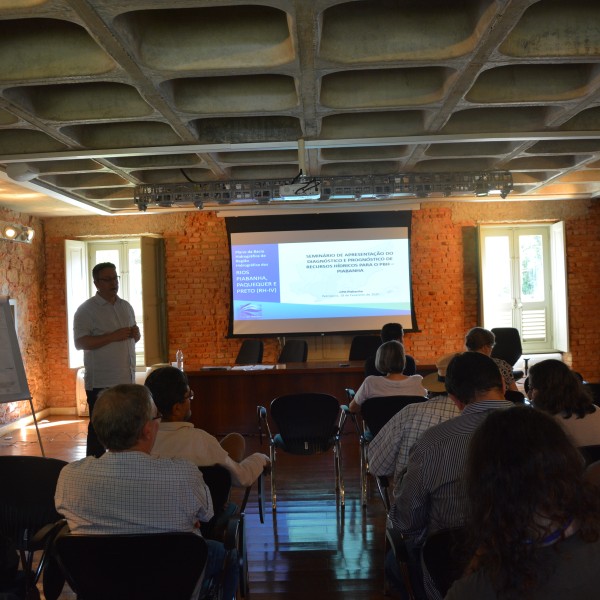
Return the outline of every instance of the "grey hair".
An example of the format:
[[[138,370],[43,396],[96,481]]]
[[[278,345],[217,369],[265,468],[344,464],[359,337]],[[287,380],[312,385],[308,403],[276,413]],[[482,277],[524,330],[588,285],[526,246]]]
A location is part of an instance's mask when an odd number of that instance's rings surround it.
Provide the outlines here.
[[[404,347],[401,343],[395,340],[391,340],[382,344],[377,351],[375,359],[375,366],[378,371],[383,374],[396,373],[402,373],[406,363]]]
[[[153,418],[154,404],[150,391],[145,386],[136,384],[121,384],[105,390],[100,393],[93,410],[92,423],[100,441],[107,450],[122,451],[132,448],[141,437],[144,425]]]
[[[465,346],[470,351],[476,351],[485,346],[491,345],[493,346],[495,342],[495,334],[491,331],[481,327],[475,327],[468,331],[465,337]]]

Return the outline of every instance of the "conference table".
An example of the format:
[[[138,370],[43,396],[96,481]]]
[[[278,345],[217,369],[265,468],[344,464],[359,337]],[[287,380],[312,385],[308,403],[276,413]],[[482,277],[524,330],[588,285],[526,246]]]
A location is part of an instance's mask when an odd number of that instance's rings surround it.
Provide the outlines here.
[[[244,435],[254,435],[258,433],[257,405],[269,406],[272,400],[281,395],[294,393],[311,392],[327,393],[335,396],[342,404],[347,403],[345,388],[357,389],[364,379],[364,361],[354,362],[314,362],[240,367],[208,367],[195,371],[186,371],[190,387],[194,392],[194,398],[192,402],[192,421],[196,427],[201,428],[216,436],[236,431]]]

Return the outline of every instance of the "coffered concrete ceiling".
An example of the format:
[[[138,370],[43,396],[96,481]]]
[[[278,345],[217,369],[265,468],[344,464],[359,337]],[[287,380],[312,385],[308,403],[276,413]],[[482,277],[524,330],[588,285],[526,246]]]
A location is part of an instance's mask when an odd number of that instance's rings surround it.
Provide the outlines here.
[[[0,5],[0,205],[38,216],[84,214],[85,210],[64,202],[71,199],[116,215],[138,211],[133,202],[134,186],[144,184],[273,179],[292,180],[301,168],[312,177],[408,173],[449,173],[508,169],[513,175],[514,189],[506,200],[600,198],[600,2],[593,0],[357,0],[343,3],[329,0],[264,0],[259,2],[170,0],[1,0]],[[33,178],[15,188],[14,180]]]

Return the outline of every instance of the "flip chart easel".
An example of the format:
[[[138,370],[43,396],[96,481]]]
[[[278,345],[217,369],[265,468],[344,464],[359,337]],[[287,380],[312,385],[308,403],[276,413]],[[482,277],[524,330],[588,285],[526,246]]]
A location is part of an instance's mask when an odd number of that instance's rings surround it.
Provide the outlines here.
[[[28,400],[42,454],[45,458],[45,453],[42,442],[34,407],[28,385],[16,332],[15,325],[8,296],[0,296],[0,403],[5,403]]]

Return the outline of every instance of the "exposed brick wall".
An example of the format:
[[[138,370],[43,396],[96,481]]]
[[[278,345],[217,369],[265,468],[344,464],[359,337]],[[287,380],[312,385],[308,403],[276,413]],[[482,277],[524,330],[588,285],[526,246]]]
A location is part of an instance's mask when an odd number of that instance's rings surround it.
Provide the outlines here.
[[[600,356],[599,343],[600,321],[600,202],[594,202],[587,216],[567,221],[566,228],[568,304],[570,347],[572,368],[591,381],[600,382]]]
[[[4,267],[0,275],[0,292],[19,298],[21,312],[28,324],[20,334],[25,343],[29,384],[37,403],[59,407],[73,407],[75,395],[75,371],[68,368],[67,347],[67,322],[65,302],[64,240],[68,238],[156,234],[165,239],[167,283],[167,308],[169,332],[169,361],[179,346],[184,350],[187,368],[194,369],[206,364],[231,364],[237,353],[240,341],[227,338],[230,295],[228,246],[224,220],[206,212],[187,212],[174,214],[118,217],[54,218],[44,222],[32,246],[0,243],[2,265],[10,264],[11,282],[7,281]],[[597,334],[600,329],[600,202],[532,202],[425,204],[414,213],[411,252],[413,268],[413,290],[419,331],[405,336],[407,350],[423,364],[432,364],[439,355],[461,348],[465,331],[479,323],[476,226],[483,223],[565,221],[566,225],[571,352],[568,358],[574,367],[592,381],[600,381]],[[316,338],[310,341],[310,348],[320,348],[319,358],[336,360],[347,355],[350,336],[330,336],[326,341]],[[277,339],[265,339],[265,363],[274,361],[278,352]],[[14,415],[0,415],[0,422],[14,419]]]
[[[46,349],[44,327],[46,315],[45,284],[44,230],[40,220],[4,209],[0,209],[0,220],[12,223],[30,226],[35,230],[35,236],[31,244],[0,240],[0,295],[9,296],[16,301],[17,327],[17,334],[29,388],[36,410],[47,406],[47,390],[45,372]],[[24,401],[0,404],[0,423],[10,422],[31,413],[29,403]]]

